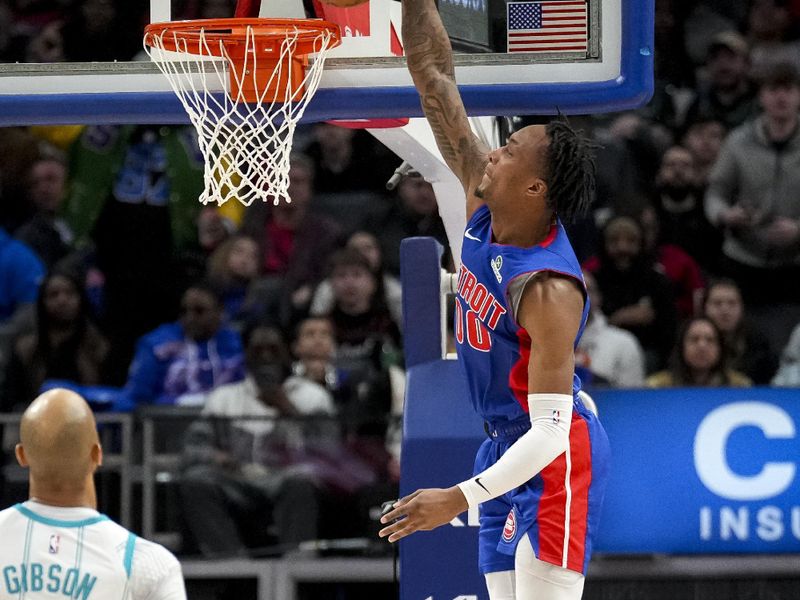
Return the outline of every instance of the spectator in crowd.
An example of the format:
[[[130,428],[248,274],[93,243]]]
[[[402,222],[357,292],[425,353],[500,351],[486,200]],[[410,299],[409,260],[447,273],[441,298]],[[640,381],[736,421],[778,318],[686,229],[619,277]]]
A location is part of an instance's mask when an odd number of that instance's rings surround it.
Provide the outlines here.
[[[383,259],[386,270],[396,276],[400,274],[400,244],[404,238],[414,236],[430,236],[436,238],[445,248],[444,264],[448,265],[453,261],[449,254],[449,246],[443,223],[439,215],[435,196],[432,186],[416,173],[402,177],[396,189],[396,201],[385,207],[380,208],[366,218],[365,229],[371,232],[380,240]]]
[[[61,20],[56,20],[43,25],[42,29],[29,38],[24,51],[24,62],[31,63],[51,63],[64,62],[66,59],[64,47],[64,40],[62,32],[65,23]]]
[[[180,489],[186,521],[202,553],[207,556],[247,554],[248,549],[272,543],[285,550],[295,547],[299,542],[317,538],[319,503],[317,487],[308,473],[293,468],[286,437],[298,433],[291,423],[281,418],[334,413],[331,398],[320,394],[298,393],[290,394],[283,383],[288,367],[288,352],[277,330],[259,325],[245,334],[247,377],[242,381],[221,386],[211,393],[203,410],[204,419],[192,425],[186,439],[184,468],[180,481]],[[207,418],[226,419],[215,424]]]
[[[385,301],[393,320],[399,327],[402,323],[402,289],[399,279],[384,270],[380,243],[377,237],[371,233],[364,231],[356,231],[346,241],[346,247],[359,251],[367,258],[374,272],[381,275],[383,291],[385,296]],[[334,296],[330,279],[326,278],[317,286],[311,302],[310,313],[314,315],[329,314],[334,304]]]
[[[265,278],[263,291],[267,308],[267,317],[272,323],[287,325],[295,312],[301,313],[307,309],[315,286],[324,276],[324,257],[329,256],[336,246],[340,232],[335,223],[312,212],[309,207],[314,191],[314,164],[304,155],[294,154],[290,157],[289,186],[288,192],[292,202],[282,202],[275,206],[265,203],[254,203],[247,209],[241,231],[255,239],[260,243],[261,271]]]
[[[13,235],[15,231],[33,215],[34,209],[28,199],[28,180],[26,176],[31,165],[36,161],[40,154],[40,140],[23,128],[0,128],[0,228]]]
[[[79,244],[94,243],[96,266],[105,278],[103,293],[104,303],[101,324],[112,345],[109,367],[110,383],[123,383],[137,338],[158,325],[175,318],[181,288],[186,282],[176,275],[183,253],[197,245],[197,219],[202,207],[197,201],[203,187],[203,164],[193,127],[137,126],[90,126],[73,144],[71,150],[69,194],[63,210],[64,217],[71,227]]]
[[[24,409],[39,394],[42,384],[47,380],[64,380],[82,385],[97,385],[104,382],[103,375],[104,364],[109,350],[108,342],[92,322],[84,287],[76,276],[68,272],[55,271],[49,274],[42,282],[37,301],[36,332],[21,336],[16,340],[8,371],[4,401],[4,410]]]
[[[227,321],[233,325],[240,326],[246,322],[255,320],[256,316],[252,313],[257,309],[253,295],[253,285],[259,273],[259,245],[253,238],[243,234],[235,234],[219,245],[210,257],[208,262],[207,279],[221,292]]]
[[[6,231],[0,228],[0,279],[3,283],[0,287],[0,328],[9,325],[20,319],[23,313],[29,311],[38,296],[39,287],[45,272],[44,265],[30,248],[25,244],[10,237]]]
[[[313,141],[305,148],[305,152],[314,164],[315,172],[315,190],[320,193],[334,193],[360,191],[384,192],[387,179],[391,177],[398,159],[365,131],[336,125],[329,123],[319,123],[314,125],[312,131]]]
[[[701,115],[709,115],[722,122],[729,129],[739,126],[754,115],[757,109],[754,92],[749,76],[750,69],[749,48],[746,40],[736,31],[725,31],[715,35],[710,43],[705,66],[707,79],[698,86],[696,97],[687,111],[686,122],[692,123]]]
[[[788,342],[781,354],[779,368],[771,381],[771,385],[782,387],[800,387],[800,325],[797,325],[792,331]]]
[[[610,324],[628,330],[636,336],[645,353],[645,368],[648,373],[663,366],[672,347],[675,324],[675,307],[670,281],[654,268],[645,251],[641,225],[631,217],[619,216],[608,221],[603,231],[603,241],[598,256],[588,260],[584,267],[594,275],[603,298],[603,306]]]
[[[60,261],[66,258],[71,252],[74,236],[70,227],[58,214],[66,194],[67,168],[63,158],[53,151],[49,154],[45,154],[31,165],[28,175],[28,198],[35,210],[33,217],[15,232],[15,237],[30,246],[49,270]]]
[[[728,364],[728,355],[722,334],[713,322],[706,317],[694,317],[684,323],[680,330],[669,368],[651,375],[646,381],[647,386],[655,388],[676,387],[748,387],[753,384],[745,375],[730,368]]]
[[[720,234],[708,221],[704,212],[703,199],[704,189],[699,180],[693,155],[688,149],[681,146],[671,146],[662,157],[660,167],[656,176],[656,188],[652,203],[658,219],[661,243],[678,246],[699,262],[706,271],[716,271],[719,267],[722,240]]]
[[[65,57],[70,61],[81,62],[127,60],[131,60],[140,49],[141,41],[135,28],[125,26],[131,22],[138,22],[136,11],[140,9],[133,3],[118,3],[111,0],[76,0],[68,10],[67,18],[62,29]]]
[[[343,249],[332,255],[330,277],[334,298],[333,307],[328,316],[332,322],[337,346],[336,365],[351,381],[349,387],[356,393],[347,399],[348,403],[339,408],[344,418],[358,430],[383,435],[391,402],[391,384],[389,376],[390,367],[400,364],[401,339],[399,329],[392,319],[385,302],[380,279],[372,269],[369,259],[355,249]]]
[[[677,313],[679,319],[685,318],[699,314],[705,283],[698,263],[680,246],[669,243],[663,243],[661,233],[661,226],[655,209],[649,206],[641,212],[640,221],[644,237],[644,243],[645,251],[649,256],[656,268],[667,277],[671,284]]]
[[[797,38],[797,24],[791,13],[792,0],[752,0],[747,19],[747,34],[750,45],[750,58],[753,72],[758,74],[771,64],[777,62],[787,62],[792,64],[796,69],[800,69],[800,42]]]
[[[704,192],[708,184],[710,173],[717,159],[724,140],[727,135],[727,130],[723,122],[711,116],[697,115],[693,121],[684,125],[681,143],[691,154],[694,161],[695,180],[698,187]]]
[[[750,314],[759,320],[769,336],[783,343],[789,327],[800,315],[800,287],[786,284],[800,277],[800,189],[800,131],[798,113],[800,109],[800,77],[792,65],[781,63],[770,68],[760,83],[759,97],[764,113],[730,133],[712,173],[710,186],[705,198],[705,209],[710,222],[724,231],[724,272],[740,285]],[[776,303],[784,305],[779,311],[774,310]]]
[[[590,387],[607,386],[624,388],[629,387],[642,387],[644,383],[644,354],[635,336],[626,330],[610,325],[602,311],[602,295],[596,281],[591,273],[584,270],[583,274],[590,305],[590,311],[584,331],[576,351],[576,364],[590,375],[585,383]]]
[[[244,357],[239,333],[223,325],[224,308],[217,290],[206,283],[198,282],[187,288],[181,299],[181,316],[177,322],[165,324],[142,337],[139,342],[120,404],[123,409],[146,404],[187,405],[200,406],[204,404],[209,393],[221,385],[238,381],[244,377]]]
[[[336,342],[332,323],[327,317],[311,317],[302,320],[297,326],[295,337],[291,349],[295,359],[291,367],[291,374],[284,383],[284,387],[290,397],[302,403],[302,396],[317,396],[324,399],[324,403],[334,406],[340,387],[341,377],[335,365]]]
[[[728,367],[741,372],[758,385],[768,384],[777,369],[777,360],[770,347],[769,340],[748,322],[740,289],[735,281],[728,279],[719,279],[710,283],[706,291],[703,312],[716,325],[723,335],[728,354]]]
[[[16,337],[32,328],[34,313],[34,304],[38,295],[39,286],[45,272],[43,264],[28,246],[10,237],[2,227],[0,227],[0,279],[3,283],[0,287],[0,373],[4,374],[10,358],[12,343]],[[2,385],[2,376],[0,376],[0,385]]]

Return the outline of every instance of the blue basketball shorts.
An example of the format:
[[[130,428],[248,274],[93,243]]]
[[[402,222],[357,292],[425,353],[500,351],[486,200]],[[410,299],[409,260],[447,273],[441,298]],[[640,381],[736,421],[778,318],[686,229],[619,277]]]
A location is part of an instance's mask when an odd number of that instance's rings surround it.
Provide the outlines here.
[[[539,560],[585,574],[591,555],[593,537],[596,533],[609,470],[610,452],[608,438],[597,417],[577,399],[574,404],[567,452],[558,457],[527,483],[499,497],[480,505],[479,552],[479,566],[481,574],[514,569],[514,555],[521,536],[528,535],[536,556]],[[522,433],[519,419],[509,423],[510,427],[487,425],[491,437],[482,443],[476,458],[473,474],[478,474],[496,462]]]

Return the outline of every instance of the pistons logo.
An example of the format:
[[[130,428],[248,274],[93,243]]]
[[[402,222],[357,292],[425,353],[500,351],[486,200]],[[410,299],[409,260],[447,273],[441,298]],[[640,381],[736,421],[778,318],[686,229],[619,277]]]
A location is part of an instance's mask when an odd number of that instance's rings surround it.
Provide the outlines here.
[[[503,529],[502,540],[506,542],[511,542],[515,537],[517,531],[517,527],[515,511],[513,507],[509,513],[507,518]]]

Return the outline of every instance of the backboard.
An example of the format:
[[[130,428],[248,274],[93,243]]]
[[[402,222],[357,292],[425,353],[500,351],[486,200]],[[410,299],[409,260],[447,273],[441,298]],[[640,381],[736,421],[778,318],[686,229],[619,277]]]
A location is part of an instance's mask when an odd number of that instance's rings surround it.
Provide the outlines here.
[[[456,77],[470,115],[584,114],[621,110],[640,106],[649,99],[652,90],[653,0],[543,0],[539,2],[507,2],[503,0],[439,0],[439,7],[455,49]],[[67,123],[185,123],[189,120],[166,80],[152,62],[140,60],[128,62],[88,63],[0,64],[0,125]],[[326,62],[320,88],[305,112],[304,121],[413,117],[422,115],[419,100],[402,57],[394,56],[400,38],[400,3],[395,0],[371,0],[367,5],[338,11],[337,18],[347,18],[350,11],[367,11],[367,33],[342,25],[346,42]],[[516,21],[533,13],[542,17],[566,7],[579,14],[586,37],[579,39],[560,35],[558,28],[547,34],[558,43],[537,43]],[[261,16],[289,16],[303,9],[300,0],[273,0],[261,7]],[[151,0],[150,19],[152,23],[173,19],[174,13],[170,0]]]

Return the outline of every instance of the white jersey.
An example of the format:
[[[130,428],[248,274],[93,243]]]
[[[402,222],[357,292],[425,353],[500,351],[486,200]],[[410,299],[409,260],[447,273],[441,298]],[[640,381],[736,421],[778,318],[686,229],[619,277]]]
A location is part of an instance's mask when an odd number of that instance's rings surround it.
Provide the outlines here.
[[[0,511],[0,600],[46,600],[70,598],[77,600],[185,600],[186,596],[179,562],[169,551],[159,545],[139,538],[97,511],[83,507],[68,508],[45,505],[32,500]]]

